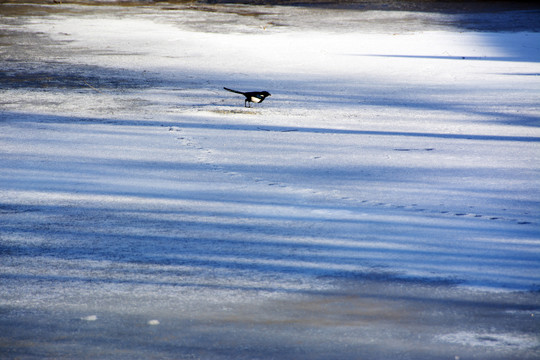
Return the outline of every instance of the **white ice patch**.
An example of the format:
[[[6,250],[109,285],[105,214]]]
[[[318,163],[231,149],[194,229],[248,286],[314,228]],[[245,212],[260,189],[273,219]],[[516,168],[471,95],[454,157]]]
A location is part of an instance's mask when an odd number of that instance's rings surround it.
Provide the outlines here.
[[[522,350],[535,347],[540,345],[538,338],[528,335],[522,334],[502,333],[496,334],[461,331],[456,333],[441,335],[437,337],[438,340],[446,342],[469,346],[481,346],[496,349],[501,351],[508,350]]]
[[[95,315],[88,315],[90,316],[82,317],[81,320],[84,321],[95,321],[97,320],[97,316]]]

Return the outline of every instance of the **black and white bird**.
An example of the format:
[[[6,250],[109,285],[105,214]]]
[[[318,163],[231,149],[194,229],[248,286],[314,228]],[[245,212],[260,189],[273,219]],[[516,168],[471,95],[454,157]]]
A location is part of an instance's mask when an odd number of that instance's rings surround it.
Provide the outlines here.
[[[251,107],[251,103],[261,103],[267,97],[272,95],[269,92],[265,91],[242,92],[240,91],[234,90],[224,87],[224,89],[231,92],[240,94],[245,96],[245,107]]]

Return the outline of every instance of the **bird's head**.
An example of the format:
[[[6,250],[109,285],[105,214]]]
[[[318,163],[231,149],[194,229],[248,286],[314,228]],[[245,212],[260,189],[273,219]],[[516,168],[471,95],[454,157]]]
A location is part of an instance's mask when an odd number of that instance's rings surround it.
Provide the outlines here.
[[[271,94],[269,92],[265,91],[264,91],[260,93],[266,97],[271,96]]]

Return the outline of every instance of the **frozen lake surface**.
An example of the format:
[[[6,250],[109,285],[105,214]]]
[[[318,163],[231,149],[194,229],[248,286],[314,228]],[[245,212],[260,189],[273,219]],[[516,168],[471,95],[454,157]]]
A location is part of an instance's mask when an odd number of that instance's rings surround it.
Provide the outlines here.
[[[0,4],[0,353],[2,358],[175,359],[535,359],[539,357],[540,267],[540,32],[522,28],[523,20],[538,19],[538,10],[488,14],[453,14],[222,5],[196,7],[173,5],[151,7],[23,6]],[[223,90],[224,86],[245,91],[268,90],[273,96],[246,109],[242,97]],[[519,27],[496,33],[492,27],[514,21]]]

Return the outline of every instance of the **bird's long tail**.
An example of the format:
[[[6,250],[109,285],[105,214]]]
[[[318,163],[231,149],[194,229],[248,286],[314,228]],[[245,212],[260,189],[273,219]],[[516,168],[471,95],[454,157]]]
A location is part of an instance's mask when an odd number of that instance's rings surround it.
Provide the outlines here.
[[[235,93],[242,94],[242,95],[245,93],[235,90],[234,90],[224,87],[225,90]]]

